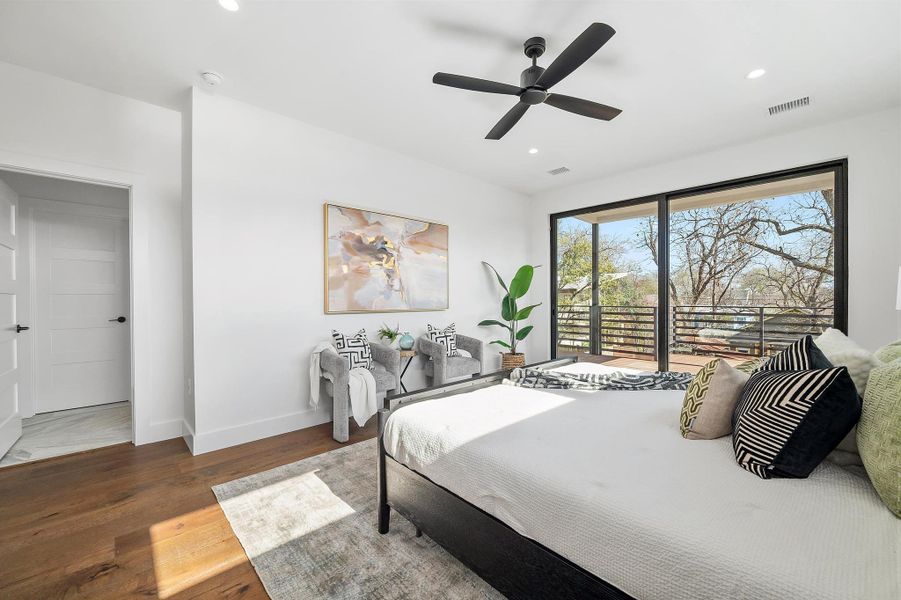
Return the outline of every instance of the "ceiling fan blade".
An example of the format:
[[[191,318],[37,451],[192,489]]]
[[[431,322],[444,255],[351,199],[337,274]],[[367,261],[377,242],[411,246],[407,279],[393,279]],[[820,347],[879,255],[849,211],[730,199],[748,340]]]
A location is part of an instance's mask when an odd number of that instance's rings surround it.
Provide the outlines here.
[[[557,94],[549,94],[545,100],[545,104],[570,112],[584,116],[607,121],[611,120],[623,112],[619,109],[579,98]]]
[[[547,68],[537,81],[535,85],[544,89],[548,89],[563,79],[580,66],[601,48],[615,34],[615,30],[608,25],[601,23],[593,23],[568,46]]]
[[[530,105],[522,102],[519,102],[504,115],[486,136],[485,139],[498,140],[502,138],[522,117],[528,109]]]
[[[493,93],[499,94],[518,95],[522,92],[522,88],[513,85],[476,78],[439,72],[433,76],[433,83],[446,86],[474,91]]]

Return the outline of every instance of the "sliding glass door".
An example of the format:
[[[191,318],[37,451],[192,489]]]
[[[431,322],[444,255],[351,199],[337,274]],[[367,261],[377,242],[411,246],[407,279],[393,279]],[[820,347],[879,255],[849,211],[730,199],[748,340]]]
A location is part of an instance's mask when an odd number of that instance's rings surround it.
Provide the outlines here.
[[[846,328],[846,165],[836,162],[552,215],[553,270],[552,351],[557,357],[576,353],[584,360],[643,370],[663,369],[695,372],[714,356],[734,363],[775,353],[803,335],[819,333],[828,327]]]
[[[669,200],[669,275],[670,324],[669,369],[693,371],[713,357],[720,357],[734,363],[775,353],[805,334],[818,334],[835,322],[836,295],[835,276],[835,172],[829,171],[762,182],[758,184],[678,196]]]
[[[556,352],[558,356],[579,354],[581,360],[607,363],[616,366],[653,370],[657,369],[658,293],[658,272],[655,258],[657,250],[657,203],[653,201],[627,202],[598,211],[563,217],[557,221],[555,241],[556,249]]]

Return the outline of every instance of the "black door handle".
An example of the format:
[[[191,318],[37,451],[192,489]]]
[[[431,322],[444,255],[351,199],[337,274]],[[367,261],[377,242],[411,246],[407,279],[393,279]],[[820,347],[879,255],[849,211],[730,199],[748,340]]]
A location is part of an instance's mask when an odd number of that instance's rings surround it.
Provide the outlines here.
[[[126,317],[122,316],[120,316],[114,319],[110,319],[109,322],[115,322],[122,323],[126,322]]]
[[[17,324],[16,327],[16,332],[19,333],[23,331],[26,331],[30,329],[30,327],[26,326],[22,326]]]

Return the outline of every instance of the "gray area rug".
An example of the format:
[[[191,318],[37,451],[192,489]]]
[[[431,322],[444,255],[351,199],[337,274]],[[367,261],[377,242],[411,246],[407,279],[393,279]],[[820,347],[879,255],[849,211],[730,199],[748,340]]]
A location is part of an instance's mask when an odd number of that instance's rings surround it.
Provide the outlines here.
[[[369,440],[214,487],[213,491],[271,598],[275,600],[315,599],[320,598],[386,600],[443,598],[454,600],[502,600],[503,596],[478,577],[426,536],[415,538],[415,527],[396,513],[392,513],[391,532],[386,535],[377,534],[376,526],[376,440]]]

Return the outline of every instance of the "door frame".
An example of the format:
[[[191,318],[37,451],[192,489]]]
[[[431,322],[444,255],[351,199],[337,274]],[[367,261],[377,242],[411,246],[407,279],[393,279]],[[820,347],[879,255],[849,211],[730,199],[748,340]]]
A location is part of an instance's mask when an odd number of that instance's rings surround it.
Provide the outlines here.
[[[582,214],[653,202],[658,204],[658,323],[657,340],[658,370],[665,371],[669,369],[669,226],[670,200],[688,196],[755,185],[762,183],[827,172],[833,172],[835,185],[834,216],[835,220],[834,255],[834,327],[848,335],[848,158],[828,161],[676,190],[630,199],[563,211],[550,214],[550,335],[550,359],[557,359],[557,224],[559,219]]]
[[[20,337],[19,356],[26,358],[20,361],[19,368],[20,372],[18,394],[20,414],[24,419],[35,415],[37,381],[36,377],[37,345],[34,339],[41,324],[37,317],[37,269],[36,228],[35,213],[63,215],[75,217],[92,217],[113,220],[129,220],[128,209],[37,198],[20,195],[17,213],[17,236],[20,242],[17,257],[17,264],[24,268],[17,271],[17,301],[19,322],[31,326],[31,333]],[[127,304],[131,306],[130,297]],[[130,360],[128,364],[130,371],[131,367]]]
[[[152,392],[150,317],[150,256],[149,239],[150,217],[149,204],[152,200],[147,179],[143,174],[76,163],[9,151],[0,149],[0,169],[59,179],[69,180],[126,189],[129,195],[128,219],[129,237],[129,285],[131,364],[132,438],[135,445],[153,442],[170,436],[165,435],[161,437],[151,418]]]

